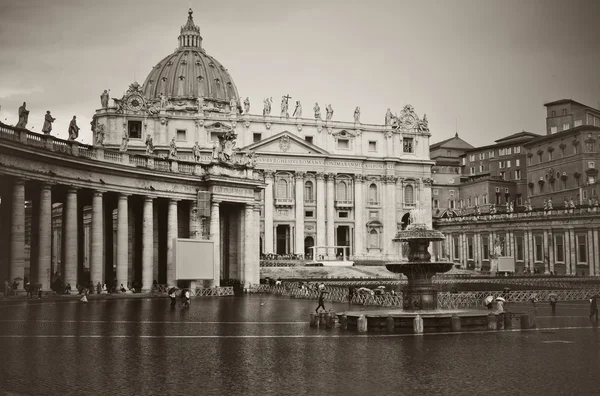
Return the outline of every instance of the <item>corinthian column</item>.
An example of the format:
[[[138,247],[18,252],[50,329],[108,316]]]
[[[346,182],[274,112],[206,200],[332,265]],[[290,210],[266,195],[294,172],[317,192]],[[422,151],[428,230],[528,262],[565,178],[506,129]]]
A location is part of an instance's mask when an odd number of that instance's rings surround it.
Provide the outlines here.
[[[40,205],[39,209],[40,213],[39,217],[38,262],[38,278],[37,282],[42,285],[43,290],[50,290],[51,282],[51,269],[52,247],[52,211],[51,188],[50,184],[42,184],[40,190]]]
[[[254,229],[255,226],[254,221],[254,207],[250,204],[246,204],[244,208],[244,240],[243,265],[241,275],[242,284],[244,289],[248,288],[253,269],[253,257],[255,253],[255,249],[254,247],[256,236]]]
[[[327,221],[326,229],[327,235],[327,245],[332,246],[336,245],[334,238],[335,234],[334,228],[335,210],[335,188],[334,184],[335,174],[329,173],[327,176],[327,215],[326,213]],[[327,248],[327,255],[331,255],[335,256],[335,249],[331,248]]]
[[[396,177],[392,175],[387,175],[383,177],[384,195],[383,193],[384,201],[383,213],[384,223],[384,230],[383,235],[385,243],[385,254],[393,254],[393,239],[395,235],[397,226],[396,225],[396,211],[395,194],[396,186],[395,188]]]
[[[176,200],[170,198],[168,207],[167,242],[167,281],[169,285],[175,286],[177,282],[175,271],[174,250],[174,241],[178,236],[178,227],[177,208],[178,204]]]
[[[296,219],[296,223],[295,248],[295,254],[304,254],[304,179],[305,173],[298,171],[295,175],[295,197]]]
[[[103,243],[103,193],[98,191],[93,193],[92,204],[91,233],[91,250],[90,273],[90,277],[91,281],[94,286],[98,283],[104,284],[102,277],[103,271],[104,244]]]
[[[117,288],[119,289],[122,284],[125,288],[127,286],[128,278],[128,263],[129,249],[128,226],[128,196],[124,194],[120,194],[118,198],[117,211],[117,246],[116,269]]]
[[[363,199],[364,176],[359,174],[354,176],[354,184],[355,190],[354,194],[355,216],[355,225],[354,230],[355,234],[354,243],[354,255],[359,256],[364,254],[364,233],[365,229],[364,210],[365,207]]]
[[[65,271],[64,276],[64,284],[70,284],[74,290],[77,284],[78,278],[78,226],[77,222],[78,218],[77,190],[74,188],[69,188],[66,197],[65,220],[64,231],[65,235],[64,242],[64,251],[65,263],[64,267]]]
[[[210,231],[210,240],[214,242],[214,277],[212,282],[211,287],[220,286],[220,230],[219,207],[220,201],[213,201],[211,204]]]
[[[24,279],[24,259],[25,237],[25,182],[22,180],[17,180],[13,185],[11,222],[10,243],[10,261],[9,276],[11,283],[16,277]],[[23,290],[24,281],[19,281],[19,289]]]
[[[273,194],[274,184],[274,172],[269,170],[265,172],[265,181],[267,185],[265,189],[265,194],[264,204],[265,206],[264,211],[265,231],[264,229],[265,237],[265,253],[274,253],[274,242],[273,213],[274,198]]]
[[[317,231],[317,237],[316,246],[326,246],[326,225],[325,196],[324,173],[316,173],[316,201]],[[315,256],[319,253],[315,250]]]
[[[154,212],[153,207],[153,197],[145,197],[143,209],[142,249],[142,287],[143,291],[151,291],[153,282],[154,245],[154,227],[153,216]]]

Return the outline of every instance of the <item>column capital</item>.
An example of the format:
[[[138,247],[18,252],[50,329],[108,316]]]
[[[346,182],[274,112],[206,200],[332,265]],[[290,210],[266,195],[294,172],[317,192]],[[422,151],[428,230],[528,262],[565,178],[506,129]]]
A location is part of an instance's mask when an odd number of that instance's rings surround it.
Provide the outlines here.
[[[382,178],[384,183],[387,184],[395,184],[397,179],[396,176],[390,175],[384,175]]]
[[[336,174],[334,173],[327,173],[326,176],[328,182],[333,182],[335,180]]]
[[[169,204],[171,204],[176,203],[181,201],[181,199],[179,198],[169,198]]]
[[[301,181],[305,178],[306,174],[306,172],[302,171],[296,171],[294,175],[294,177],[297,181]]]
[[[96,197],[102,197],[105,192],[106,194],[106,191],[100,190],[94,190],[93,192],[93,196]]]
[[[274,177],[275,173],[275,171],[271,170],[265,170],[263,171],[265,178],[270,178],[272,179]]]
[[[39,187],[40,185],[40,189],[50,189],[57,184],[53,182],[43,181],[44,182],[40,182]]]
[[[222,201],[221,200],[217,200],[213,199],[211,202],[211,206],[219,206]]]
[[[321,172],[317,172],[316,175],[316,180],[324,180],[325,176],[325,173]]]
[[[144,201],[147,202],[151,202],[158,197],[154,196],[151,196],[147,195],[145,196],[144,197]]]
[[[365,180],[365,176],[361,174],[355,174],[353,178],[355,183],[363,183]]]
[[[24,186],[28,180],[25,178],[15,178],[13,181],[13,185],[22,185]]]
[[[67,189],[67,193],[77,193],[79,189],[78,187],[70,186]]]
[[[131,194],[119,193],[118,195],[118,199],[121,200],[127,200],[130,195]]]

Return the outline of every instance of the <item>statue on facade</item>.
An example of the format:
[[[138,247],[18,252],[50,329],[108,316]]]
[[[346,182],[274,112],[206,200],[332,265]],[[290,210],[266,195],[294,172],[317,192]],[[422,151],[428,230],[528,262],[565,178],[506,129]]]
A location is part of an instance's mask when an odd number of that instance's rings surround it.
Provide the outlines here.
[[[160,110],[156,101],[151,101],[153,102],[149,102],[147,108],[147,112],[151,115],[158,115],[160,112]]]
[[[174,137],[173,137],[170,143],[169,148],[169,156],[168,154],[169,159],[176,159],[177,157],[177,147],[176,142]]]
[[[129,135],[126,129],[125,129],[123,133],[121,146],[120,147],[119,151],[124,152],[126,152],[128,149]]]
[[[52,117],[49,110],[48,110],[45,115],[45,120],[42,128],[42,132],[45,134],[50,134],[50,133],[52,129],[52,124],[55,120],[56,119]]]
[[[509,210],[509,202],[508,200],[505,204],[505,209],[506,213],[510,213]]]
[[[247,98],[244,101],[244,113],[247,114],[250,112],[250,104],[249,97],[245,97]]]
[[[494,246],[493,250],[494,258],[496,258],[502,255],[502,245],[499,237],[497,235],[494,241]]]
[[[16,126],[18,128],[25,128],[28,122],[29,109],[28,111],[26,108],[26,102],[23,102],[23,105],[19,107],[18,112],[19,120]]]
[[[293,115],[293,117],[300,118],[302,117],[302,107],[300,101],[296,101],[296,106]]]
[[[569,207],[569,201],[567,197],[565,197],[564,200],[563,204],[565,209],[568,209]]]
[[[284,117],[289,118],[288,107],[289,109],[289,102],[288,102],[291,97],[288,95],[282,97],[281,108],[281,117]]]
[[[80,128],[77,126],[76,121],[76,116],[73,116],[72,120],[70,122],[68,130],[69,137],[68,140],[73,141],[78,138],[79,130]]]
[[[509,213],[514,213],[514,205],[512,200],[509,205]]]
[[[166,108],[168,104],[168,100],[167,96],[164,93],[160,93],[159,97],[160,101],[160,107],[161,109],[165,109]]]
[[[391,108],[388,108],[385,115],[385,126],[390,126],[392,123],[393,115],[390,109]]]
[[[215,141],[212,141],[212,161],[218,161],[219,157],[219,150],[220,146],[219,142]]]
[[[594,207],[598,207],[599,206],[599,202],[598,198],[595,198],[594,201],[593,205]]]
[[[101,103],[102,108],[107,108],[109,103],[109,94],[107,90],[103,90],[105,91],[100,95]]]
[[[125,101],[122,100],[117,98],[113,98],[113,101],[116,108],[116,112],[118,113],[122,113],[125,107]]]
[[[257,155],[255,152],[251,151],[246,151],[243,164],[244,163],[247,166],[253,168],[256,166],[257,160]]]
[[[150,135],[152,134],[147,134],[146,141],[145,139],[146,150],[146,154],[150,155],[154,153],[154,149],[155,149],[153,142],[153,137]]]
[[[101,124],[97,124],[95,128],[96,139],[95,144],[97,146],[102,146],[104,145],[105,133],[105,125]]]
[[[475,215],[478,216],[481,214],[480,211],[480,209],[478,205],[475,205]]]
[[[198,97],[196,100],[196,104],[198,108],[198,112],[202,112],[203,110],[204,105],[204,101],[202,97]]]
[[[230,113],[233,114],[238,114],[237,103],[236,99],[232,97],[230,100]]]
[[[225,135],[219,136],[220,148],[219,159],[224,162],[228,162],[231,163],[233,159],[233,150],[236,144],[236,140],[237,136],[233,131],[228,131]]]
[[[419,121],[418,126],[418,131],[421,132],[429,132],[428,122],[426,114],[425,113],[423,119]]]
[[[569,198],[569,208],[575,208],[575,204],[573,199],[571,198]]]
[[[326,120],[329,121],[331,120],[334,112],[332,107],[331,104],[328,104],[326,108]]]
[[[263,100],[264,105],[263,112],[263,116],[270,115],[271,111],[272,97],[271,98],[267,98]]]
[[[553,205],[552,198],[548,198],[547,207],[548,205],[548,210],[553,210]]]
[[[320,120],[321,118],[321,113],[320,106],[316,102],[315,105],[313,109],[314,111],[314,115],[316,120]]]
[[[358,105],[355,109],[354,114],[354,122],[356,123],[360,123],[360,108]]]
[[[543,207],[544,211],[547,211],[548,209],[547,199],[544,199],[543,203]]]
[[[192,148],[192,153],[195,162],[200,162],[201,158],[201,151],[199,143],[198,144],[197,140]]]

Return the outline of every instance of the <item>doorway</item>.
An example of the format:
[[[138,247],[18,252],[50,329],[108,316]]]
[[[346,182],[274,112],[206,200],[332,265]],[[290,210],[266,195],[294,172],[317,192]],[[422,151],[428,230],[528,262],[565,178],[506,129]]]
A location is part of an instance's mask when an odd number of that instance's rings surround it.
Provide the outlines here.
[[[276,246],[277,248],[276,253],[280,255],[289,254],[290,250],[290,226],[281,224],[276,226]]]
[[[350,246],[350,226],[338,226],[337,228],[336,245],[339,246]],[[336,248],[336,258],[344,254],[344,248]],[[350,249],[346,249],[345,255],[350,255],[351,253]]]
[[[304,241],[304,245],[305,249],[304,255],[306,259],[311,258],[312,260],[313,253],[313,249],[311,249],[314,245],[314,240],[312,236],[307,236]]]

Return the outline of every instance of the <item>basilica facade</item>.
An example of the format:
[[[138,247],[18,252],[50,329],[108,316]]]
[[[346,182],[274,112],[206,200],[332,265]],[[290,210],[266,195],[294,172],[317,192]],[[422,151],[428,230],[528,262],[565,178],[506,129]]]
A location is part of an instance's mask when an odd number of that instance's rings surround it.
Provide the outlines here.
[[[431,213],[431,167],[433,163],[429,158],[429,130],[426,116],[419,117],[411,105],[407,105],[398,113],[382,111],[383,125],[364,124],[360,120],[360,107],[345,121],[340,121],[331,104],[321,106],[317,103],[302,108],[302,104],[286,94],[275,100],[268,98],[258,101],[240,97],[235,84],[227,69],[204,50],[200,28],[195,24],[190,10],[186,24],[181,29],[176,50],[162,59],[154,66],[142,85],[133,82],[122,97],[115,97],[110,104],[107,92],[102,95],[101,108],[96,110],[92,123],[94,145],[178,163],[180,168],[196,164],[227,163],[231,167],[250,165],[264,176],[265,188],[256,196],[260,201],[260,222],[252,236],[259,240],[259,251],[264,254],[311,256],[315,245],[319,255],[340,255],[340,246],[346,246],[354,259],[379,259],[398,258],[401,252],[391,241],[397,230],[408,223],[410,209],[419,206]]]

